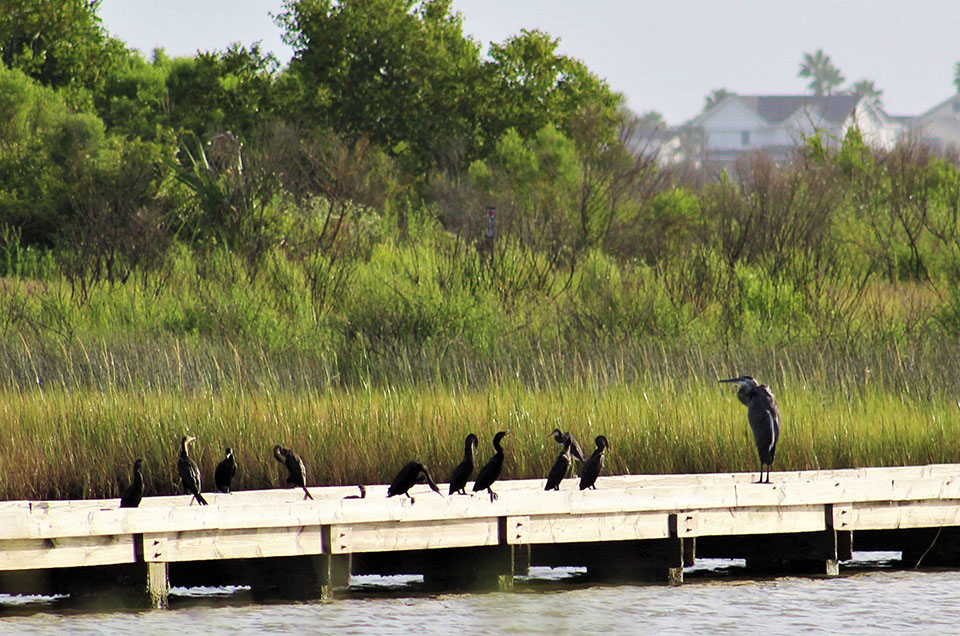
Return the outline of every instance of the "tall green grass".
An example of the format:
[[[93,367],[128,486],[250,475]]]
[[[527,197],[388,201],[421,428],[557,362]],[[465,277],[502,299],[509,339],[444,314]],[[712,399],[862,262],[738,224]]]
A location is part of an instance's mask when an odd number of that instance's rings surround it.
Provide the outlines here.
[[[179,437],[188,432],[198,438],[195,453],[210,489],[213,469],[226,445],[233,446],[239,463],[238,488],[264,488],[282,484],[282,471],[269,452],[275,442],[296,449],[306,461],[310,484],[384,483],[408,460],[417,458],[443,479],[460,459],[463,437],[470,431],[480,435],[482,460],[492,453],[490,441],[497,430],[509,430],[505,478],[544,477],[559,449],[546,435],[555,427],[573,431],[588,448],[601,432],[611,441],[607,473],[665,473],[757,470],[757,459],[743,407],[730,386],[717,384],[716,379],[749,372],[771,386],[781,407],[783,432],[775,469],[802,469],[960,461],[960,407],[953,389],[960,379],[960,367],[943,342],[940,347],[870,350],[672,350],[655,345],[588,351],[544,350],[480,361],[449,352],[436,356],[410,352],[397,356],[393,375],[353,361],[350,382],[337,372],[339,361],[298,354],[274,356],[261,350],[170,340],[157,347],[130,344],[128,348],[76,343],[52,353],[9,344],[0,351],[11,372],[0,393],[4,443],[0,447],[0,498],[113,497],[128,480],[133,458],[144,457],[147,489],[150,494],[177,493],[175,464]],[[55,359],[61,363],[38,386],[34,371]]]

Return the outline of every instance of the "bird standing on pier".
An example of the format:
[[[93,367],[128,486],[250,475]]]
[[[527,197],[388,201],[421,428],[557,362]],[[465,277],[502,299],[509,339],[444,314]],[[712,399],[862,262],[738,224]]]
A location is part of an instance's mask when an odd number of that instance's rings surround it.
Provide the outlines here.
[[[285,465],[288,471],[287,483],[301,487],[305,493],[305,498],[313,499],[306,486],[306,469],[304,464],[300,457],[294,452],[279,445],[275,445],[273,452],[274,456],[277,460]]]
[[[142,499],[144,490],[141,469],[144,460],[139,458],[135,460],[133,467],[133,480],[124,490],[121,495],[120,504],[120,508],[134,508],[138,507]]]
[[[218,463],[215,469],[215,484],[218,492],[230,494],[232,480],[236,473],[236,464],[233,453],[232,448],[228,447],[225,450],[225,459]]]
[[[208,502],[204,499],[200,493],[201,487],[201,473],[199,468],[195,461],[188,456],[188,445],[196,440],[194,436],[184,436],[181,440],[181,447],[177,467],[181,482],[184,491],[192,495],[200,505],[207,505]]]
[[[570,443],[570,453],[573,459],[578,460],[582,465],[586,460],[586,458],[579,443],[569,431],[562,433],[559,428],[555,428],[552,433],[547,436],[552,437],[559,445],[564,446],[569,439]]]
[[[431,477],[426,467],[417,461],[411,461],[404,466],[393,479],[388,489],[387,498],[403,494],[411,500],[411,504],[415,503],[414,497],[409,494],[408,490],[418,481],[422,475],[431,489],[438,494],[442,495],[439,488]]]
[[[464,446],[464,458],[456,467],[453,471],[449,480],[449,494],[459,493],[466,496],[465,485],[474,471],[475,456],[478,445],[478,439],[475,434],[471,433],[466,436]]]
[[[737,395],[739,400],[748,407],[748,419],[758,451],[761,465],[760,470],[760,477],[757,483],[770,483],[770,469],[773,462],[776,448],[780,434],[780,417],[778,408],[774,397],[768,386],[760,384],[751,376],[745,375],[739,377],[722,380],[718,382],[739,384]],[[763,479],[763,467],[767,466],[767,479]]]
[[[492,458],[481,468],[473,487],[475,493],[486,489],[489,493],[491,502],[498,499],[498,495],[491,488],[492,485],[500,475],[504,461],[504,453],[501,443],[502,439],[508,434],[508,431],[500,431],[495,436],[493,440],[493,445],[496,451]]]
[[[560,454],[549,472],[545,488],[546,491],[553,490],[559,490],[559,486],[564,477],[565,477],[571,463],[572,437],[568,437],[565,441],[563,450]]]
[[[603,435],[598,435],[595,439],[596,449],[584,464],[579,485],[579,490],[591,489],[595,489],[595,483],[597,478],[602,470],[605,452],[609,445],[607,438]]]

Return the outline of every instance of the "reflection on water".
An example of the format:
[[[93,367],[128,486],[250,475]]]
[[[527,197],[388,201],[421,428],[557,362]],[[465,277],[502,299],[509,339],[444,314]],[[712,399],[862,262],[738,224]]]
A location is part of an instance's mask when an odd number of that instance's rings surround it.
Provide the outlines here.
[[[60,609],[52,599],[0,597],[0,632],[15,632],[19,635],[59,632],[74,634],[210,634],[241,631],[272,633],[356,633],[442,635],[458,632],[465,634],[517,634],[634,633],[687,634],[700,630],[709,634],[846,633],[856,634],[889,631],[899,634],[953,633],[960,616],[957,600],[960,571],[901,571],[885,568],[900,555],[891,553],[855,554],[855,560],[846,563],[840,577],[747,577],[742,562],[705,560],[687,571],[685,585],[598,585],[586,579],[584,570],[573,568],[532,568],[530,576],[518,578],[514,593],[462,594],[429,594],[418,576],[389,577],[359,576],[332,602],[250,604],[245,588],[175,588],[171,595],[172,611],[84,612]],[[26,602],[31,613],[20,616]]]

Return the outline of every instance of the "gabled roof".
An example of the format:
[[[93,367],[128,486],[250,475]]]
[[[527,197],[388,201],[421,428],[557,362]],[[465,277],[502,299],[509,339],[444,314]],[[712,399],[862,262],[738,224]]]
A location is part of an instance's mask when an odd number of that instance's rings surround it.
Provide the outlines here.
[[[926,119],[943,107],[952,103],[960,99],[960,92],[958,92],[932,107],[923,113],[917,116],[917,119]]]
[[[806,109],[819,114],[828,122],[838,124],[843,122],[854,110],[863,98],[858,94],[848,95],[839,95],[816,96],[806,95],[737,95],[736,97],[748,108],[769,124],[774,125],[782,123],[798,111]]]

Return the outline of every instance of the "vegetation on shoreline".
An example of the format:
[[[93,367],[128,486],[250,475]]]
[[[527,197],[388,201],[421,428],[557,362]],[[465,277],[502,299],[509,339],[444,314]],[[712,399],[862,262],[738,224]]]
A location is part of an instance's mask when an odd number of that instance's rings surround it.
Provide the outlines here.
[[[147,494],[177,494],[175,463],[179,437],[186,432],[199,438],[194,454],[203,471],[207,490],[224,446],[232,445],[239,465],[236,489],[280,487],[283,479],[269,452],[275,442],[296,449],[307,464],[310,484],[387,483],[403,463],[418,458],[443,480],[460,459],[463,436],[472,431],[481,437],[480,457],[491,454],[490,442],[496,430],[509,430],[505,478],[544,478],[559,449],[546,435],[555,427],[573,431],[589,449],[596,434],[605,434],[612,442],[606,474],[737,471],[756,471],[756,457],[744,410],[734,393],[715,381],[745,367],[773,387],[783,410],[783,436],[774,468],[781,470],[960,462],[960,405],[946,385],[960,380],[960,365],[949,352],[934,349],[800,352],[776,351],[732,352],[711,357],[701,350],[669,351],[656,346],[606,351],[541,353],[540,357],[500,372],[454,356],[407,367],[407,376],[331,387],[324,361],[265,359],[255,352],[184,347],[180,358],[142,351],[112,352],[106,349],[67,353],[85,361],[88,380],[73,388],[7,385],[0,393],[6,440],[0,455],[0,498],[116,497],[126,482],[133,457],[144,457]],[[24,355],[7,349],[6,358]]]
[[[960,331],[960,166],[911,139],[888,151],[869,148],[855,129],[839,140],[817,130],[797,148],[794,162],[779,166],[762,154],[745,157],[718,176],[688,166],[660,167],[639,123],[583,64],[556,53],[556,41],[541,32],[523,32],[481,54],[445,1],[287,2],[280,20],[297,52],[284,70],[253,46],[171,60],[158,50],[149,62],[102,31],[93,1],[26,0],[44,10],[69,5],[74,11],[0,14],[0,423],[0,498],[115,496],[136,456],[144,456],[148,493],[175,492],[175,443],[186,430],[198,437],[197,455],[208,477],[227,443],[238,453],[240,488],[267,487],[279,479],[268,449],[280,442],[303,455],[314,483],[383,482],[414,456],[442,476],[456,460],[466,432],[480,433],[482,456],[494,431],[509,427],[507,477],[542,477],[558,451],[544,436],[555,426],[573,430],[587,447],[598,432],[609,436],[609,472],[754,470],[756,462],[742,406],[714,380],[746,372],[771,385],[783,410],[784,436],[774,469],[959,461],[956,346]],[[67,48],[56,33],[77,33]]]

